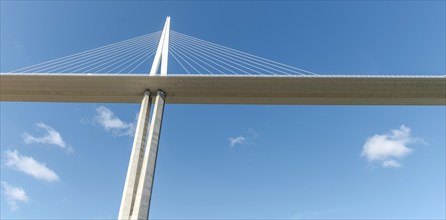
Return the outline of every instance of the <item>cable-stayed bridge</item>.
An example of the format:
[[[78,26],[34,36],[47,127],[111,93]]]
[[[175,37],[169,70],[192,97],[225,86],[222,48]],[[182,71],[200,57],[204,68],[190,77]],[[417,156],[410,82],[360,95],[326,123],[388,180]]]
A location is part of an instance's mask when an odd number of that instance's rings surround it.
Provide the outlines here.
[[[170,30],[165,33],[161,31],[144,35],[16,70],[2,75],[1,101],[87,102],[118,102],[131,103],[140,102],[141,95],[145,89],[149,88],[153,91],[162,90],[170,95],[167,103],[250,104],[345,104],[368,105],[382,104],[387,105],[444,105],[444,75],[419,75],[322,75],[220,45]],[[156,72],[153,65],[148,78],[148,66],[155,62],[159,62],[161,58],[165,61],[161,65],[169,66],[169,71]],[[165,56],[161,57],[162,51]]]
[[[0,101],[85,102],[141,103],[137,126],[119,213],[119,219],[147,219],[149,209],[164,107],[164,103],[229,104],[340,104],[365,105],[446,105],[446,75],[322,75],[240,51],[170,30],[170,18],[168,17],[162,31],[141,36],[9,72],[0,74]]]

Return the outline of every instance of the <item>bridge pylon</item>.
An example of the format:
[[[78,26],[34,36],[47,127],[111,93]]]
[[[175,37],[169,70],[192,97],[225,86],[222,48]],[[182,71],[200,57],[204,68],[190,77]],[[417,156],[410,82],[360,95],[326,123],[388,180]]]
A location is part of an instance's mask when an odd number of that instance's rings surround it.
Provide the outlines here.
[[[121,220],[138,219],[148,219],[152,191],[161,129],[163,115],[166,95],[162,90],[157,91],[153,108],[152,118],[149,123],[151,103],[151,99],[149,87],[144,94],[141,102],[141,106],[136,129],[125,183],[119,213],[117,218]],[[160,40],[149,75],[151,76],[155,75],[159,72],[161,76],[167,76],[168,52],[170,21],[170,17],[167,17]]]

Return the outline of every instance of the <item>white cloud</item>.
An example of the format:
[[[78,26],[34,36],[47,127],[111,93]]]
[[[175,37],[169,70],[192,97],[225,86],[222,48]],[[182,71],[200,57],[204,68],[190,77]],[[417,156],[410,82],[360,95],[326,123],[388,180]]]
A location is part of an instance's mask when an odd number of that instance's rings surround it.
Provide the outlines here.
[[[411,137],[410,131],[411,132],[410,128],[403,125],[398,129],[392,130],[387,134],[377,134],[369,138],[364,145],[361,157],[365,157],[370,162],[376,162],[380,163],[383,167],[392,168],[397,168],[403,165],[397,160],[400,160],[408,155],[414,151],[407,145],[419,142],[424,142],[422,139],[418,138]]]
[[[37,179],[42,180],[49,182],[54,182],[60,180],[57,174],[52,170],[46,167],[46,165],[37,161],[31,157],[21,155],[17,150],[13,151],[9,150],[5,152],[6,156],[4,164],[9,167],[13,168],[33,177]]]
[[[242,145],[246,143],[246,138],[243,136],[239,136],[235,138],[229,138],[230,144],[230,146],[231,148],[238,144]]]
[[[134,135],[135,127],[135,123],[127,122],[123,121],[116,116],[115,115],[111,110],[103,106],[99,106],[101,107],[96,108],[96,113],[97,113],[94,119],[94,121],[100,125],[106,130],[117,136],[123,136],[125,135],[132,136]]]
[[[70,151],[74,150],[70,146],[66,144],[61,135],[58,131],[51,127],[41,122],[40,123],[36,123],[36,127],[41,130],[43,130],[47,133],[44,136],[40,137],[36,137],[26,133],[23,134],[24,141],[26,144],[39,143],[56,145],[62,149],[69,151]]]
[[[252,141],[260,136],[259,133],[258,133],[251,128],[247,130],[244,135],[242,135],[232,138],[234,137],[231,137],[227,140],[229,140],[229,144],[231,148],[235,147],[237,145],[250,145],[254,144]]]
[[[391,159],[389,160],[387,160],[383,161],[382,166],[385,167],[393,167],[397,168],[403,166],[400,163],[395,160]]]
[[[7,202],[11,210],[14,211],[18,209],[17,201],[18,202],[25,202],[25,203],[29,201],[29,199],[24,189],[20,187],[16,187],[8,184],[7,182],[3,181],[1,181],[2,194],[4,195]]]

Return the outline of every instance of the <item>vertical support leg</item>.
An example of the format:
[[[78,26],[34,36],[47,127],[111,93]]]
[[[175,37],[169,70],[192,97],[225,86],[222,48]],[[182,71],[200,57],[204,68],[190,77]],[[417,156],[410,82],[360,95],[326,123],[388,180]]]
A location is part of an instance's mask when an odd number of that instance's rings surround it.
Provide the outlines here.
[[[151,103],[150,96],[150,92],[147,90],[144,94],[144,96],[142,100],[135,134],[127,174],[118,217],[118,219],[123,220],[129,219],[131,215],[136,193],[138,187],[140,176],[146,142],[147,132],[150,113],[150,107]]]
[[[158,91],[154,105],[154,108],[150,125],[147,144],[140,176],[136,197],[132,214],[130,219],[142,219],[146,220],[148,217],[150,203],[153,185],[153,180],[154,178],[158,147],[161,128],[164,107],[165,99],[165,95],[163,91]]]

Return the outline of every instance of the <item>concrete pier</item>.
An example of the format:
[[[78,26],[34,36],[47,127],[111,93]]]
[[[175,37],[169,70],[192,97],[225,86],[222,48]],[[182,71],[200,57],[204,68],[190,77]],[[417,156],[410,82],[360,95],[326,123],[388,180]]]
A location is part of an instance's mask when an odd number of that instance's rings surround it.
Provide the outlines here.
[[[132,212],[133,206],[135,199],[136,191],[138,186],[144,153],[145,145],[146,147],[147,133],[150,113],[151,103],[150,92],[147,90],[144,94],[141,104],[139,115],[132,148],[127,174],[122,197],[121,204],[118,217],[120,219],[129,219]]]
[[[147,219],[148,217],[149,210],[153,185],[157,156],[159,142],[162,122],[164,108],[165,102],[165,95],[163,91],[158,91],[155,102],[149,129],[148,140],[141,169],[141,173],[136,194],[133,210],[130,219]]]

